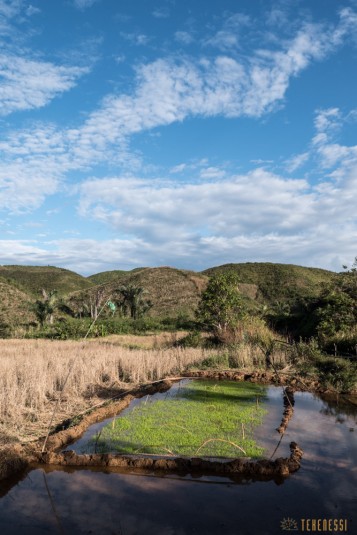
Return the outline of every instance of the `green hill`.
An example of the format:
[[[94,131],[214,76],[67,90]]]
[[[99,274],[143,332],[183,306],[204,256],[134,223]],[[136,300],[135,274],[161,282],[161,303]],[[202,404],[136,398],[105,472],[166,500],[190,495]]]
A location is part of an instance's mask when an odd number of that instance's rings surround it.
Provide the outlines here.
[[[153,304],[149,314],[156,317],[175,316],[183,314],[192,316],[197,305],[202,291],[206,287],[208,276],[191,271],[186,271],[168,267],[159,267],[157,268],[144,268],[136,269],[130,272],[113,271],[100,274],[100,280],[107,280],[107,282],[96,286],[82,292],[77,292],[70,297],[71,301],[76,300],[80,300],[82,296],[86,299],[91,295],[103,290],[108,298],[113,295],[120,286],[130,284],[143,287],[147,292],[146,296]]]
[[[0,297],[1,295],[0,304],[0,336],[2,335],[1,331],[8,325],[13,327],[27,325],[36,319],[34,314],[31,310],[31,300],[29,295],[10,284],[8,284],[0,277]]]
[[[137,268],[131,271],[115,270],[96,274],[86,278],[68,270],[49,266],[0,266],[0,290],[2,298],[2,304],[0,308],[0,322],[13,325],[33,322],[34,318],[28,303],[40,298],[40,290],[43,288],[48,291],[56,289],[59,295],[67,299],[70,306],[78,313],[87,314],[97,295],[102,294],[102,302],[115,296],[115,292],[120,286],[129,284],[143,287],[146,292],[146,297],[154,304],[147,314],[154,317],[175,317],[182,315],[193,317],[197,304],[210,276],[220,271],[233,270],[237,273],[241,282],[239,286],[251,311],[265,304],[275,310],[276,306],[287,303],[291,310],[296,309],[295,305],[300,298],[305,299],[318,295],[321,283],[330,281],[335,274],[326,270],[285,264],[263,263],[243,263],[239,264],[228,264],[208,269],[200,273],[168,267],[146,268]]]
[[[25,292],[37,297],[42,288],[48,291],[56,289],[59,295],[64,295],[74,291],[90,287],[94,284],[89,280],[76,273],[66,269],[49,266],[17,266],[7,265],[5,266],[0,266],[0,277],[9,284]]]
[[[115,270],[111,271],[101,272],[100,273],[92,275],[86,278],[91,282],[92,285],[99,285],[109,283],[113,281],[117,280],[128,275],[133,272],[130,271],[120,270]]]
[[[103,291],[108,298],[122,285],[131,284],[143,287],[147,292],[147,297],[154,304],[148,315],[162,317],[169,316],[173,317],[181,313],[192,317],[200,298],[201,293],[205,288],[209,277],[220,271],[233,270],[238,274],[240,282],[240,289],[251,309],[255,309],[258,304],[272,305],[277,302],[293,304],[298,298],[314,297],[318,294],[321,283],[331,280],[333,273],[325,270],[285,264],[263,263],[244,263],[240,264],[228,264],[208,269],[200,273],[168,267],[146,268],[137,268],[131,271],[114,270],[97,274],[87,278],[92,282],[97,282],[97,285],[82,292],[77,292],[73,297],[80,302],[82,296],[88,298],[90,294],[94,295],[97,291]]]
[[[286,302],[291,302],[300,297],[312,297],[318,294],[321,283],[329,282],[335,273],[322,269],[298,266],[289,264],[267,263],[242,263],[240,264],[227,264],[205,270],[202,273],[210,277],[215,273],[222,271],[232,270],[237,273],[240,280],[244,285],[253,285],[257,287],[256,298],[259,302],[272,303],[277,301]]]

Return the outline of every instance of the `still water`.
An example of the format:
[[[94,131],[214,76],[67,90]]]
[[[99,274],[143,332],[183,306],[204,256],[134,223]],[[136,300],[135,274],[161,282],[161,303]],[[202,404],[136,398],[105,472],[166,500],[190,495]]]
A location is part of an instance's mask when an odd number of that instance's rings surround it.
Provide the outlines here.
[[[274,429],[279,425],[282,414],[282,388],[268,387],[266,406],[269,412],[256,438],[265,445],[267,457],[289,456],[289,442],[295,440],[305,452],[300,470],[282,482],[241,480],[220,477],[165,474],[105,472],[101,470],[77,469],[56,469],[52,467],[39,467],[3,490],[0,502],[0,534],[107,534],[130,535],[152,534],[175,535],[198,534],[267,535],[284,534],[288,525],[296,533],[311,532],[311,519],[342,519],[350,534],[357,533],[357,405],[346,403],[326,402],[308,393],[296,393],[294,414],[277,450],[280,436]],[[338,534],[344,531],[331,531]]]

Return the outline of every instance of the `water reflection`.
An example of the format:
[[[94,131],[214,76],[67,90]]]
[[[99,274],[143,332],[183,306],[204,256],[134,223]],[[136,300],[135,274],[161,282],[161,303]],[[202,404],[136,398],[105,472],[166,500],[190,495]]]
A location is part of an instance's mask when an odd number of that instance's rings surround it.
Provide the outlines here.
[[[271,482],[242,480],[238,482],[222,477],[166,475],[155,475],[143,472],[134,474],[83,469],[57,470],[53,467],[39,468],[33,471],[0,500],[1,535],[58,533],[75,534],[117,534],[134,535],[152,533],[160,535],[184,535],[188,534],[223,535],[273,535],[282,533],[280,523],[285,518],[348,518],[350,534],[356,532],[357,518],[357,462],[356,433],[350,431],[356,420],[356,409],[345,411],[343,407],[305,393],[296,393],[294,413],[276,455],[287,455],[289,442],[294,439],[305,451],[301,469],[281,485]],[[281,436],[273,429],[279,425],[283,408],[282,388],[269,388],[268,399],[269,414],[260,433],[266,433],[266,448],[272,452]]]

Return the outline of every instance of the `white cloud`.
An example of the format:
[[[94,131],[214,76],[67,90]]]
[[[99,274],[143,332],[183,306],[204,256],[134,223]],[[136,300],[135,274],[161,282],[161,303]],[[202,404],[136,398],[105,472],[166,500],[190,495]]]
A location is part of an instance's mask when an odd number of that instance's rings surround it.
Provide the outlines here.
[[[238,38],[236,34],[230,31],[224,30],[220,30],[212,37],[206,40],[204,44],[207,45],[219,48],[221,50],[226,50],[238,46]]]
[[[225,178],[212,176],[218,168],[208,167],[206,161],[196,164],[179,164],[176,171],[210,172],[210,181],[196,184],[178,183],[172,180],[119,177],[85,180],[80,187],[79,215],[86,219],[106,224],[117,238],[109,240],[82,239],[78,238],[44,242],[4,241],[0,243],[0,262],[11,263],[51,264],[68,267],[82,273],[91,273],[120,267],[129,269],[141,265],[171,265],[179,267],[200,269],[228,262],[261,261],[276,261],[321,267],[338,270],[356,256],[357,220],[355,213],[355,200],[357,196],[357,148],[328,143],[323,146],[312,146],[309,157],[322,160],[321,149],[328,151],[338,150],[342,154],[330,176],[313,186],[305,180],[288,179],[260,168],[244,175],[233,175]],[[30,183],[23,176],[23,182],[17,182],[11,192],[12,197],[24,190],[28,196],[26,202],[35,205],[38,201],[35,192],[43,191],[50,195],[50,187],[56,188],[56,179],[52,184],[46,180],[54,173],[49,174]],[[41,138],[33,141],[34,163],[40,154]],[[29,150],[30,139],[25,144]],[[45,132],[42,143],[46,144]]]
[[[16,111],[25,110],[42,107],[56,96],[70,89],[75,85],[78,78],[89,70],[85,68],[66,66],[57,66],[49,62],[40,61],[28,59],[8,54],[0,54],[0,115],[4,116]]]
[[[242,62],[227,56],[219,56],[211,60],[203,58],[199,61],[185,60],[179,61],[160,59],[137,68],[136,87],[131,95],[110,95],[105,99],[101,108],[90,116],[79,132],[79,137],[85,138],[87,143],[98,144],[98,139],[103,144],[121,142],[123,138],[142,131],[180,121],[191,116],[209,116],[222,115],[228,117],[250,116],[259,117],[269,112],[283,100],[291,79],[296,76],[314,60],[320,60],[333,49],[331,41],[337,46],[342,40],[348,29],[343,19],[334,29],[327,29],[318,25],[308,24],[289,42],[285,43],[279,51],[259,50],[256,54]]]
[[[240,61],[224,55],[212,59],[202,58],[198,61],[187,58],[182,60],[162,59],[137,67],[135,81],[131,94],[111,94],[104,99],[99,109],[91,113],[82,125],[68,129],[45,128],[41,125],[9,135],[0,145],[2,152],[2,176],[7,185],[4,191],[12,192],[25,176],[44,176],[45,171],[49,169],[49,194],[53,192],[65,175],[71,170],[84,169],[104,161],[134,170],[140,167],[138,156],[130,152],[129,143],[132,136],[138,133],[193,117],[221,116],[230,117],[250,116],[259,117],[271,111],[282,102],[292,77],[297,75],[313,61],[322,58],[342,42],[355,20],[351,10],[341,15],[341,22],[334,28],[306,24],[291,40],[281,44],[280,50],[259,50],[251,57]],[[14,57],[12,61],[4,54],[2,72],[5,82],[0,91],[3,114],[16,110],[45,105],[55,95],[72,87],[85,69],[57,66],[49,63]],[[326,148],[326,140],[320,138],[320,156],[331,163],[333,148]],[[21,209],[25,204],[17,193],[15,202],[8,196],[8,205],[12,210]],[[38,202],[32,201],[27,206],[36,207],[48,190],[44,187],[44,193],[38,192]],[[335,149],[334,161],[346,156],[342,150]],[[331,120],[334,112],[324,118]],[[325,132],[319,131],[319,136],[326,136]],[[5,192],[2,203],[6,205]]]
[[[139,264],[146,260],[149,265],[157,265],[156,258],[161,258],[161,263],[189,267],[190,258],[199,258],[203,267],[231,261],[274,261],[278,258],[286,262],[316,266],[339,270],[344,262],[356,256],[357,220],[355,213],[355,200],[357,196],[357,146],[347,147],[335,144],[326,144],[296,157],[295,165],[309,157],[327,162],[327,154],[338,153],[338,159],[330,157],[330,165],[338,165],[331,175],[315,185],[311,185],[305,180],[287,179],[262,169],[257,169],[245,175],[239,175],[223,178],[213,176],[216,168],[203,169],[212,172],[211,181],[203,184],[183,184],[157,179],[150,182],[137,178],[124,178],[96,179],[84,182],[81,188],[80,214],[84,217],[91,217],[107,225],[120,236],[127,236],[151,246],[151,253],[143,255],[138,251]]]
[[[82,10],[92,6],[92,5],[98,1],[99,0],[74,0],[74,6],[79,9],[83,9]]]
[[[140,33],[129,33],[121,32],[120,34],[122,38],[123,38],[128,41],[137,46],[144,46],[148,44],[150,40],[150,37],[144,34]]]
[[[194,42],[194,37],[189,32],[185,31],[176,31],[174,35],[176,41],[180,42],[180,43],[188,45]]]
[[[286,163],[286,168],[289,173],[292,173],[305,164],[308,160],[310,156],[309,152],[305,152],[300,154],[296,155],[288,160]]]
[[[162,8],[158,8],[153,11],[152,14],[155,18],[161,19],[165,19],[169,17],[170,16],[170,12],[168,8],[166,7],[160,7]]]
[[[22,0],[0,0],[0,16],[2,16],[6,18],[11,18],[18,14],[19,13],[22,6],[23,2]]]
[[[200,177],[204,179],[220,179],[224,177],[225,175],[225,171],[216,167],[207,167],[209,168],[202,169],[200,173]]]
[[[0,209],[5,210],[10,213],[29,212],[39,207],[48,195],[52,195],[58,190],[59,180],[57,174],[52,172],[46,163],[43,167],[34,165],[31,167],[23,168],[20,162],[15,162],[8,165],[1,163],[0,168]]]
[[[202,45],[215,47],[222,51],[226,51],[235,48],[239,45],[240,31],[243,26],[248,26],[251,24],[251,20],[249,16],[239,13],[237,13],[230,16],[224,20],[223,27],[214,34],[204,40]]]
[[[170,169],[170,173],[173,174],[180,173],[187,169],[187,164],[183,163],[181,164],[179,164]]]
[[[341,126],[341,114],[339,108],[329,108],[329,109],[317,111],[315,119],[315,127],[318,133],[324,133],[334,131]]]
[[[309,189],[306,182],[301,180],[285,180],[260,168],[244,176],[237,176],[227,180],[212,181],[204,184],[189,184],[179,185],[166,181],[147,181],[138,179],[117,178],[84,182],[81,191],[80,212],[82,216],[91,217],[110,226],[122,235],[134,236],[155,246],[167,247],[168,251],[182,249],[185,243],[190,251],[194,245],[202,236],[221,237],[229,239],[242,235],[260,234],[263,228],[265,234],[276,232],[283,234],[298,233],[305,228],[314,217],[316,198],[311,192],[305,192]],[[194,254],[199,255],[199,249]]]
[[[28,16],[32,16],[41,12],[41,9],[30,4],[26,9],[26,15]]]
[[[353,146],[345,146],[340,144],[335,141],[336,134],[342,127],[344,123],[350,121],[353,116],[353,111],[343,117],[341,111],[337,108],[331,108],[324,110],[318,110],[315,119],[315,126],[317,133],[313,138],[311,144],[311,152],[314,153],[319,160],[319,164],[322,170],[331,169],[337,165],[340,166],[329,175],[336,180],[342,178],[353,168],[357,169],[357,145]]]
[[[148,253],[150,246],[138,240],[122,240],[118,239],[108,240],[100,240],[72,238],[54,241],[24,240],[0,240],[0,264],[48,265],[54,265],[67,268],[83,274],[90,274],[116,266],[130,269],[133,265],[137,265],[137,259],[142,260],[143,264],[148,260]]]

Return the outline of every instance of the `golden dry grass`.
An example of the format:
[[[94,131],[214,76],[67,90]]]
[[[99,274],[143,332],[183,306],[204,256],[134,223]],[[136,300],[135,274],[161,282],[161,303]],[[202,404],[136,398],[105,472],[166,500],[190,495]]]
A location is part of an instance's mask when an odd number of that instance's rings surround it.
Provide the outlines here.
[[[188,335],[188,331],[180,331],[178,332],[162,332],[142,335],[124,334],[117,335],[117,334],[110,335],[102,339],[98,339],[98,343],[107,345],[108,343],[132,349],[159,349],[171,347],[178,341]]]
[[[23,442],[37,438],[45,433],[55,403],[59,396],[69,368],[73,366],[55,421],[59,422],[66,418],[71,417],[92,406],[105,397],[105,392],[114,393],[139,383],[154,381],[181,371],[189,364],[198,363],[208,356],[202,349],[169,348],[165,349],[130,349],[116,345],[107,340],[105,344],[97,341],[78,342],[74,341],[18,340],[0,340],[0,444],[9,443],[19,440]]]

